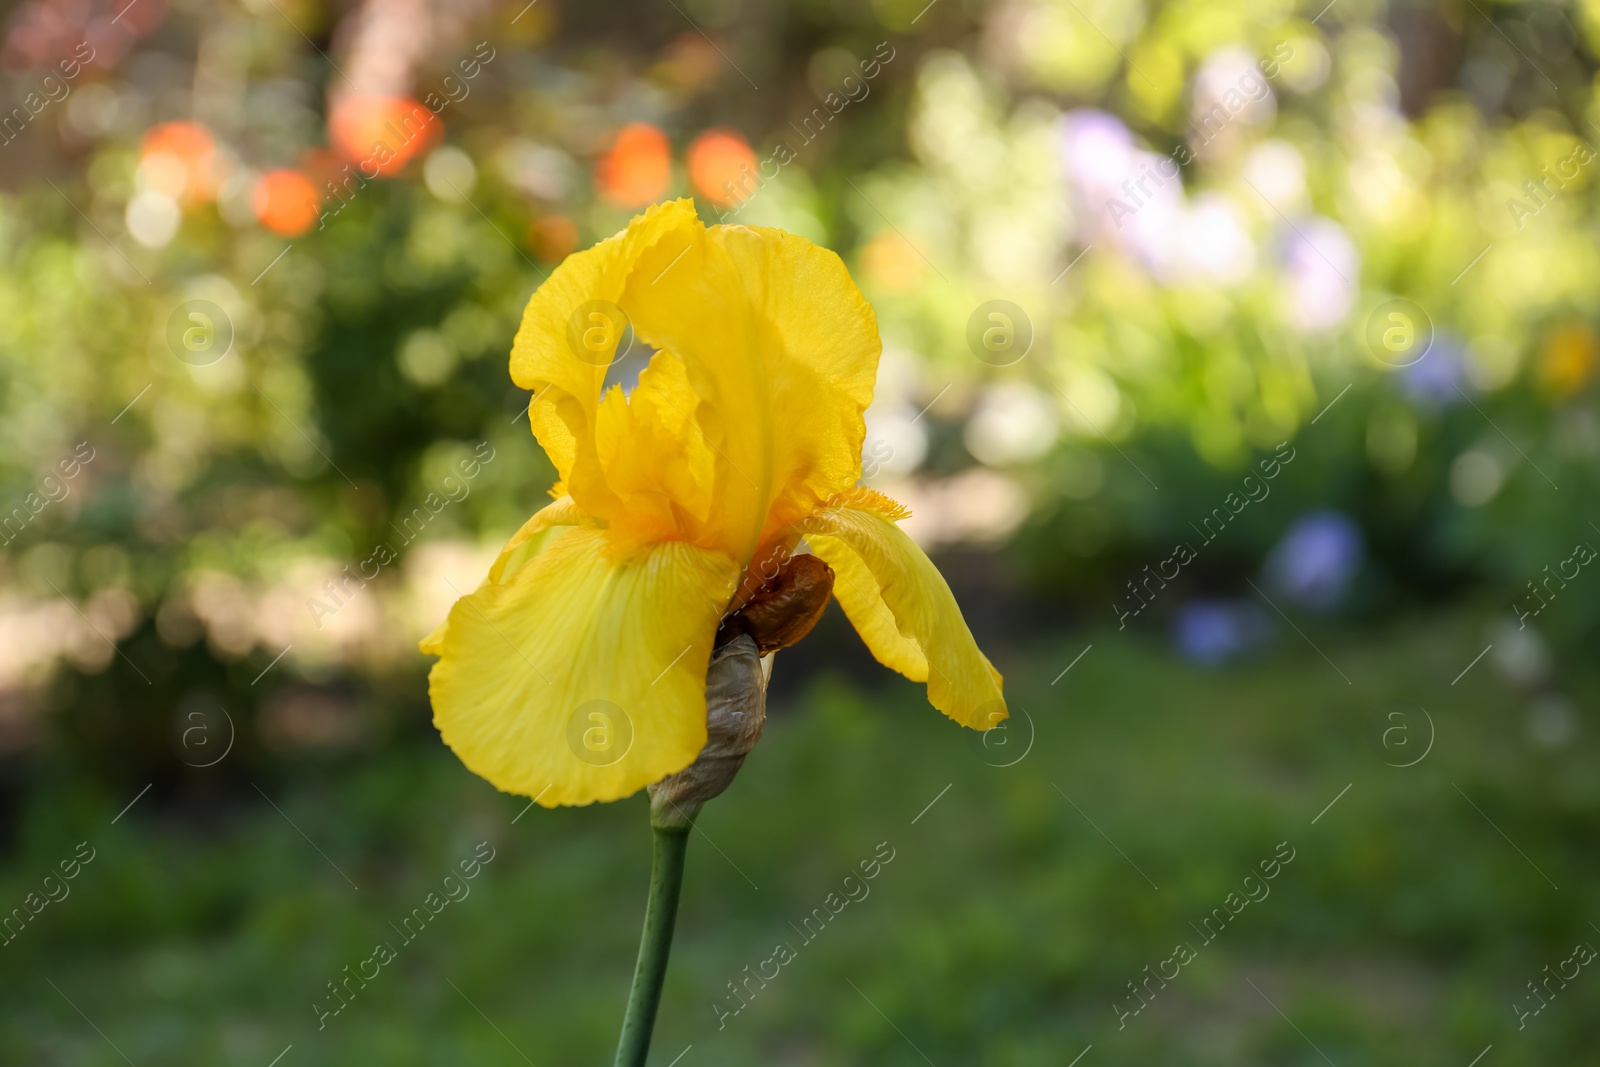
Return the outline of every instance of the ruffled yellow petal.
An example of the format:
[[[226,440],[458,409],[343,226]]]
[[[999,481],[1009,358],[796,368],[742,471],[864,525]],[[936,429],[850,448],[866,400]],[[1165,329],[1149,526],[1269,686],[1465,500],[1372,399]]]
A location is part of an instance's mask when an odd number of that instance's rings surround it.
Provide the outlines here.
[[[833,568],[835,573],[834,593],[858,633],[880,663],[914,681],[927,682],[929,673],[928,662],[918,641],[901,633],[894,614],[885,601],[876,576],[845,540],[838,538],[813,538],[810,542],[813,551]]]
[[[576,507],[569,497],[561,497],[537,512],[514,534],[500,552],[484,584],[500,582],[508,567],[514,568],[543,549],[561,527],[579,524],[588,519]],[[448,615],[418,644],[421,652],[431,655],[440,655],[449,625]]]
[[[689,224],[694,210],[681,203],[658,205],[635,219],[625,231],[565,259],[530,299],[513,346],[509,369],[516,385],[533,391],[529,409],[530,426],[575,500],[592,515],[613,512],[618,503],[601,478],[595,448],[595,420],[607,367],[626,332],[624,324],[609,316],[611,307],[617,306],[635,264],[646,249]]]
[[[880,347],[875,317],[836,255],[782,231],[733,226],[705,227],[687,200],[654,206],[623,233],[565,261],[530,301],[512,353],[512,377],[534,393],[529,420],[577,505],[635,544],[676,537],[748,561],[763,538],[808,513],[859,478],[864,409],[870,403]],[[591,322],[594,337],[613,345],[624,321],[657,353],[633,397],[599,394],[610,349],[601,343],[600,359],[576,341]]]
[[[645,250],[625,293],[625,305],[642,337],[656,347],[672,351],[683,360],[691,383],[716,418],[702,424],[727,469],[718,486],[720,543],[741,560],[748,560],[765,536],[802,517],[859,479],[865,408],[870,404],[881,346],[874,314],[836,254],[783,231],[751,227],[690,225]]]
[[[551,535],[560,527],[578,525],[591,521],[568,496],[554,501],[537,512],[510,538],[490,570],[488,580],[499,583],[504,581],[504,572],[515,567],[540,551],[553,539]]]
[[[631,395],[625,397],[620,387],[613,387],[604,397],[598,411],[596,439],[598,457],[606,483],[626,505],[626,515],[612,519],[612,527],[640,542],[679,539],[701,542],[712,508],[716,474],[715,456],[692,417],[700,401],[689,384],[683,363],[668,352],[658,352],[644,371]]]
[[[930,704],[960,724],[977,729],[991,729],[1007,716],[1000,675],[978,649],[946,582],[925,554],[892,520],[904,515],[904,509],[875,494],[854,500],[865,507],[833,506],[819,510],[803,523],[811,550],[835,569],[834,593],[863,640],[881,663],[915,681],[926,682]]]
[[[545,550],[504,570],[454,606],[429,679],[435,726],[464,764],[502,790],[532,797],[546,807],[619,799],[690,764],[706,742],[705,677],[717,622],[733,590],[740,566],[728,556],[676,541],[637,550],[621,544],[607,530],[585,526],[558,531]]]

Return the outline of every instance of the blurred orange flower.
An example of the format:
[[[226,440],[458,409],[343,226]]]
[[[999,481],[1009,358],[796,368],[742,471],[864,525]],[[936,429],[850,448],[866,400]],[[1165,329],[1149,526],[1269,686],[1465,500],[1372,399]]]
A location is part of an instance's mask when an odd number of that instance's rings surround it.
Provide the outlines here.
[[[664,132],[649,123],[637,122],[623,127],[609,151],[599,160],[596,169],[596,183],[603,197],[618,206],[635,207],[654,202],[667,191],[671,174],[670,144]]]
[[[320,198],[312,181],[298,170],[278,169],[263,175],[252,192],[252,207],[257,217],[265,227],[285,237],[296,237],[308,230],[318,217]]]
[[[148,129],[141,140],[140,153],[141,178],[152,189],[191,204],[215,200],[222,178],[215,138],[206,126],[196,122],[181,120],[162,123]]]
[[[442,137],[443,123],[429,108],[412,99],[371,95],[341,97],[333,106],[329,118],[330,141],[345,159],[354,165],[365,180],[398,173],[413,158],[435,144]]]
[[[715,128],[704,132],[695,139],[688,151],[688,168],[695,188],[704,197],[720,207],[730,206],[748,198],[755,189],[756,156],[746,140],[734,130]]]

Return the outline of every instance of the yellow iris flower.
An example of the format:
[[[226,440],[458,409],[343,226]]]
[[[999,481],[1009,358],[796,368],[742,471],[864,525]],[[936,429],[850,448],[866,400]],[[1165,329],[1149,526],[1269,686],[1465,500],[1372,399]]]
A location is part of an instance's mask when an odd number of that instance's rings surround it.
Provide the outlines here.
[[[532,296],[513,344],[509,370],[517,385],[534,393],[528,412],[533,432],[561,475],[551,502],[510,539],[479,589],[457,601],[446,620],[420,647],[437,656],[429,686],[437,729],[466,766],[499,788],[553,807],[619,799],[690,765],[707,742],[706,675],[719,622],[772,573],[757,571],[805,543],[835,571],[833,594],[880,663],[926,684],[930,703],[961,725],[987,730],[1006,717],[1000,677],[977,647],[941,574],[895,522],[909,513],[888,498],[858,487],[865,427],[881,346],[874,313],[835,254],[783,231],[734,225],[705,228],[688,199],[654,205],[619,234],[565,260]],[[630,395],[602,383],[626,324],[654,353]],[[574,739],[594,730],[614,731],[615,759],[589,759]]]

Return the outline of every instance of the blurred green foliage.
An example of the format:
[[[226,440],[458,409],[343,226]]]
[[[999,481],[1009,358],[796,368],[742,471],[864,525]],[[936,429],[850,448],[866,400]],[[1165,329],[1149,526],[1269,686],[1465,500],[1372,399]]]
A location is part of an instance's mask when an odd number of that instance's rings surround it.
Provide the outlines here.
[[[1038,727],[1028,754],[1021,714],[1006,745],[990,745],[934,715],[912,684],[884,679],[869,687],[833,671],[796,684],[780,655],[769,731],[729,795],[708,808],[695,837],[653,1062],[705,1063],[906,1064],[932,1062],[1013,1065],[1066,1062],[1089,1044],[1110,1063],[1321,1063],[1307,1039],[1342,1066],[1468,1061],[1487,1045],[1510,1067],[1573,1060],[1595,1041],[1599,989],[1586,972],[1519,1032],[1512,1004],[1578,941],[1593,941],[1593,740],[1529,759],[1502,686],[1478,685],[1439,700],[1472,633],[1449,624],[1388,629],[1378,642],[1318,633],[1318,642],[1353,680],[1348,688],[1309,647],[1216,676],[1168,664],[1147,643],[1096,632],[1092,651],[1056,686],[1050,681],[1081,649],[1081,640],[1037,640],[1001,656],[1013,701]],[[17,901],[82,839],[99,852],[61,900],[6,947],[0,1046],[8,1062],[110,1064],[121,1059],[40,976],[48,978],[134,1062],[265,1064],[291,1043],[293,1063],[598,1063],[610,1058],[635,950],[650,852],[642,799],[588,809],[520,814],[526,801],[496,794],[436,745],[389,748],[279,768],[255,780],[282,814],[219,764],[109,821],[129,798],[63,775],[32,808],[0,892]],[[319,1033],[312,1000],[331,1003],[325,984],[398,935],[391,929],[484,839],[498,851],[459,903],[452,903]],[[1370,744],[1373,709],[1413,708],[1430,703],[1439,734],[1430,756],[1408,769]],[[1295,856],[1209,946],[1189,924],[1200,924],[1283,841]],[[895,857],[809,944],[795,929],[883,841]],[[1183,940],[1199,957],[1120,1030],[1114,1005]],[[720,1030],[715,1005],[782,941],[797,955]]]

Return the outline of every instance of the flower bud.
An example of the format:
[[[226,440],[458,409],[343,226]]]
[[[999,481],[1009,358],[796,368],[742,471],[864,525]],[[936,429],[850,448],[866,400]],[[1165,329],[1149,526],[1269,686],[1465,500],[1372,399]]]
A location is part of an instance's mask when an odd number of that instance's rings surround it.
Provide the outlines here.
[[[832,567],[816,555],[790,555],[771,579],[763,583],[746,604],[723,624],[724,632],[750,634],[762,655],[796,644],[813,628],[825,609],[834,584]]]
[[[833,570],[822,560],[809,554],[789,557],[772,579],[764,583],[747,604],[723,623],[707,672],[707,743],[691,766],[650,786],[652,824],[662,828],[688,826],[705,802],[726,790],[760,736],[765,718],[765,698],[773,652],[798,642],[816,623],[826,606],[833,584]]]
[[[764,664],[753,638],[741,634],[714,650],[707,674],[707,742],[697,759],[685,770],[669,776],[649,787],[652,826],[671,827],[688,826],[706,801],[720,794],[731,784],[744,759],[761,735],[765,717],[765,698],[770,659]]]

